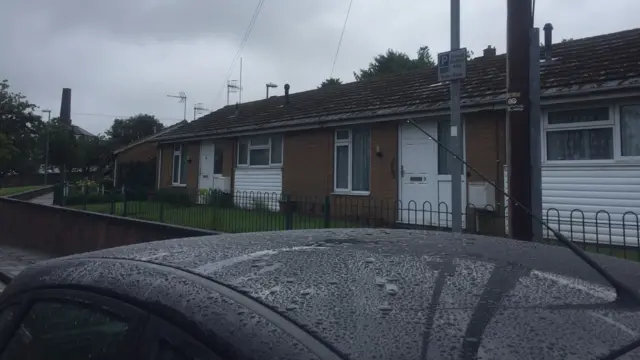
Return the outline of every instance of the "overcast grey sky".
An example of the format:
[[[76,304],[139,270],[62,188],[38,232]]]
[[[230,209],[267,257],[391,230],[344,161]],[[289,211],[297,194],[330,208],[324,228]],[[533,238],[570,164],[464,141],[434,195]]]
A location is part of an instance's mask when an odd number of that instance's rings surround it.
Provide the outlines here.
[[[72,87],[72,115],[74,123],[94,133],[101,133],[112,124],[114,116],[127,116],[142,112],[157,115],[167,126],[182,119],[182,105],[165,96],[183,91],[188,95],[188,120],[193,118],[193,103],[200,102],[212,110],[225,104],[224,81],[258,0],[2,0],[0,7],[0,78],[8,78],[14,91],[22,92],[41,108],[51,108],[57,117],[62,87]],[[266,0],[243,52],[243,102],[264,98],[265,82],[280,84],[271,94],[282,94],[284,83],[290,83],[292,93],[314,88],[329,75],[349,0]],[[409,53],[413,58],[420,45],[428,45],[434,54],[447,50],[449,42],[449,0],[354,0],[349,20],[334,75],[345,81],[353,81],[352,72],[367,65],[374,56],[391,48]],[[639,27],[640,0],[536,0],[536,27],[550,21],[554,26],[554,39],[584,37]],[[506,31],[506,0],[461,0],[462,44],[479,55],[490,44],[497,47],[499,53],[505,51]],[[237,65],[231,79],[238,79]]]

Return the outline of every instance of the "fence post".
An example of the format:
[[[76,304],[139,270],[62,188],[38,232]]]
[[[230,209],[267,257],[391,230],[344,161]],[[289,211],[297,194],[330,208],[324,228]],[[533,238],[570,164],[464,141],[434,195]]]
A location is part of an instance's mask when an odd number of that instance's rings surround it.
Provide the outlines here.
[[[126,190],[125,192],[123,188],[123,211],[122,216],[125,217],[127,216],[127,195]]]
[[[113,191],[110,195],[111,202],[110,203],[110,214],[113,215],[115,214],[116,202],[117,198],[117,194],[114,192]]]
[[[325,228],[329,228],[331,227],[330,220],[330,196],[325,196],[322,211],[323,209],[324,226]]]
[[[283,198],[284,211],[285,219],[284,217],[285,225],[285,230],[292,230],[293,228],[293,211],[290,196],[288,195],[284,195]]]
[[[164,200],[163,202],[161,198],[159,202],[160,203],[159,216],[159,222],[164,222]]]

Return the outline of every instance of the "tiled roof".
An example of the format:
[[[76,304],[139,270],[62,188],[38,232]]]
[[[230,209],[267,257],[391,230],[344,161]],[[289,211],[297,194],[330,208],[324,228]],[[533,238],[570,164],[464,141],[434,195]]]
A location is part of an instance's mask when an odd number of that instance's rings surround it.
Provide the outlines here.
[[[188,121],[184,120],[180,122],[167,127],[160,131],[156,133],[143,138],[133,142],[112,152],[115,154],[117,154],[136,146],[153,141],[157,138],[161,136],[166,135],[186,124],[188,124]]]
[[[72,125],[74,135],[77,135],[89,137],[95,137],[95,135],[91,133],[76,125]]]
[[[235,105],[226,106],[200,118],[168,134],[158,137],[158,141],[207,136],[213,136],[294,125],[310,125],[339,120],[447,108],[449,104],[449,84],[437,82],[437,68],[429,68],[385,77],[290,94],[290,103],[285,103],[284,95],[241,104],[236,109]],[[619,88],[623,86],[640,86],[640,28],[625,31],[554,44],[552,48],[552,61],[541,65],[541,79],[542,97],[591,90]],[[506,54],[476,58],[469,61],[466,79],[462,83],[461,105],[465,106],[482,103],[503,102],[506,94]],[[544,52],[541,48],[541,59],[544,59]]]

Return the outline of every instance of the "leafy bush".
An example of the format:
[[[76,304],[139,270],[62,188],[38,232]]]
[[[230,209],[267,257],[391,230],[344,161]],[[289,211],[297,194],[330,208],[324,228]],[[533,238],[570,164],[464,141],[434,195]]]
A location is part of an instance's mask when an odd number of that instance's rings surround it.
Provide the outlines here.
[[[233,195],[230,193],[219,190],[208,190],[207,193],[208,198],[207,199],[207,204],[215,207],[224,208],[230,208],[234,206]]]
[[[77,194],[69,196],[65,198],[65,205],[69,206],[73,205],[94,204],[106,203],[115,202],[120,202],[124,200],[124,196],[121,194],[113,192],[103,194],[99,193],[81,194]]]
[[[253,203],[253,209],[257,211],[271,211],[271,210],[265,200],[257,198],[254,198]]]
[[[112,190],[113,188],[113,179],[109,177],[106,177],[102,179],[99,184],[105,191]]]
[[[167,203],[177,205],[189,206],[193,204],[194,200],[186,189],[162,189],[153,195],[153,201]]]

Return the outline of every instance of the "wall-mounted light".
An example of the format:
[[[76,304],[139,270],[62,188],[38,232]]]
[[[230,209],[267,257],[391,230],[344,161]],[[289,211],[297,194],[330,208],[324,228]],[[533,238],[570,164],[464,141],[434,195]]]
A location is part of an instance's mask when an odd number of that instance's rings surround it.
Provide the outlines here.
[[[383,153],[382,153],[379,145],[376,145],[375,152],[377,157],[381,158],[383,157]]]

